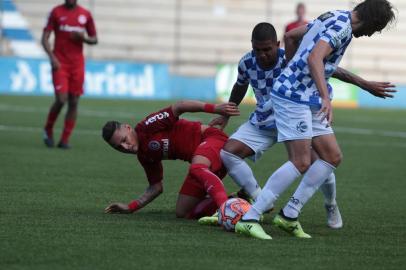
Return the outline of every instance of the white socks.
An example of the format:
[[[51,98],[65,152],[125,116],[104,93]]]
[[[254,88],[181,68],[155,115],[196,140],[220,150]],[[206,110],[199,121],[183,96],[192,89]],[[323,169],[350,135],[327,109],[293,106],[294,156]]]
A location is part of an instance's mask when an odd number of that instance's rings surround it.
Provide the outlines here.
[[[318,159],[313,163],[304,175],[303,179],[288,203],[283,209],[284,215],[289,218],[297,218],[302,208],[306,203],[314,194],[321,185],[334,171],[335,167],[328,163],[322,160]]]
[[[327,205],[336,205],[336,182],[335,175],[333,172],[320,187],[320,189],[322,192],[324,196],[324,203]]]
[[[260,186],[255,178],[251,169],[245,161],[239,157],[233,154],[223,150],[221,150],[220,155],[222,159],[224,165],[227,169],[228,173],[237,185],[244,189],[244,190],[252,199],[256,200],[261,190]]]
[[[288,161],[283,165],[271,175],[257,199],[248,212],[244,215],[243,220],[259,220],[261,214],[272,208],[274,203],[282,192],[293,183],[296,178],[300,176],[300,173],[297,169],[292,162]]]

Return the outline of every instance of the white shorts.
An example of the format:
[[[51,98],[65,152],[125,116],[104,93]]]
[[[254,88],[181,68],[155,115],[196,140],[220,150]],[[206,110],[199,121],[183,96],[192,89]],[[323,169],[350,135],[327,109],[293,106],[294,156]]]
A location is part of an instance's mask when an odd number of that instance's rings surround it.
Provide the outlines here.
[[[230,137],[230,139],[234,139],[239,141],[243,143],[252,149],[255,153],[254,155],[249,157],[251,160],[255,161],[259,159],[262,155],[262,154],[276,143],[277,143],[277,130],[275,129],[267,130],[263,130],[259,129],[253,125],[248,121],[247,121],[238,128],[237,131],[233,133]]]
[[[272,95],[273,104],[275,113],[275,117],[278,133],[278,142],[293,140],[308,139],[323,135],[334,134],[333,130],[326,120],[321,121],[321,116],[317,116],[318,110],[312,110],[309,105],[297,103],[274,95]]]

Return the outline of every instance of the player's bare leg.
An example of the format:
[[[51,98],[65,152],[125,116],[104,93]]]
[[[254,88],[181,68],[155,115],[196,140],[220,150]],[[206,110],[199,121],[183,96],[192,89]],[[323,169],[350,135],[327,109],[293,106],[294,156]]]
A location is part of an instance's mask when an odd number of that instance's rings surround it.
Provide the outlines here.
[[[64,105],[67,101],[68,97],[67,93],[55,93],[55,99],[52,105],[51,106],[48,114],[46,123],[44,129],[44,141],[45,145],[49,147],[53,147],[54,146],[53,133],[53,128],[59,114]]]
[[[198,198],[191,196],[183,194],[179,194],[178,197],[176,205],[176,210],[175,210],[177,219],[178,218],[193,218],[189,215],[193,210],[202,200],[201,198]]]

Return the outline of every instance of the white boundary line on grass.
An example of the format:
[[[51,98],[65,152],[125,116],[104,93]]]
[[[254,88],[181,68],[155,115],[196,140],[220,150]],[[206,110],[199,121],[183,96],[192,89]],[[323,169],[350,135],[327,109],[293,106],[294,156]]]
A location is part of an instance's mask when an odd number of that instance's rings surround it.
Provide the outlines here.
[[[338,133],[355,134],[359,135],[374,136],[385,137],[406,138],[406,132],[379,132],[375,130],[361,129],[357,129],[341,127],[338,129]],[[406,148],[406,143],[398,142],[392,142],[387,140],[383,141],[367,142],[360,140],[352,140],[342,139],[339,141],[343,144],[356,145],[361,146],[359,145],[382,147],[397,147]],[[16,126],[0,125],[0,132],[26,132],[42,134],[43,128],[38,127]],[[101,135],[101,129],[100,131],[84,129],[75,129],[75,133],[84,135],[99,136]]]
[[[372,129],[347,127],[333,126],[335,132],[349,134],[363,135],[376,136],[398,138],[406,138],[406,132],[402,131],[385,131]],[[110,117],[116,117],[127,118],[142,117],[146,116],[144,114],[123,112],[117,111],[110,112],[104,111],[100,111],[85,109],[81,109],[80,114],[85,116],[105,118]],[[0,103],[0,111],[10,112],[33,113],[45,113],[49,110],[46,108],[42,108],[30,106],[11,105],[2,103]],[[42,132],[41,128],[32,127],[12,126],[8,126],[0,125],[0,130],[5,131],[17,131],[38,132]],[[84,134],[100,134],[93,130],[85,130],[78,130],[74,131]],[[200,119],[194,118],[192,120],[198,120]]]

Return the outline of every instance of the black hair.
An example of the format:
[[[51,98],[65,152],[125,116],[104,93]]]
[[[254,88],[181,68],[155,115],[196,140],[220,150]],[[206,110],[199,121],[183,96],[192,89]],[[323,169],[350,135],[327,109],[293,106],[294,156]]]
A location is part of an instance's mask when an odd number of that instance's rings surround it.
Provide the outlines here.
[[[305,4],[303,2],[299,2],[296,7],[296,10],[300,8],[301,7],[305,8]]]
[[[393,23],[396,18],[393,5],[389,1],[385,0],[365,0],[357,5],[353,10],[357,12],[357,16],[367,29],[375,31],[380,31],[384,29],[387,25]]]
[[[120,122],[116,121],[108,121],[103,127],[102,132],[102,136],[104,140],[105,140],[108,144],[111,139],[115,131],[119,128],[120,128],[121,124]]]
[[[260,22],[262,23],[258,23],[254,28],[252,32],[252,36],[251,40],[254,41],[264,41],[271,40],[276,42],[277,40],[277,36],[276,31],[273,25],[269,23],[265,22]]]

